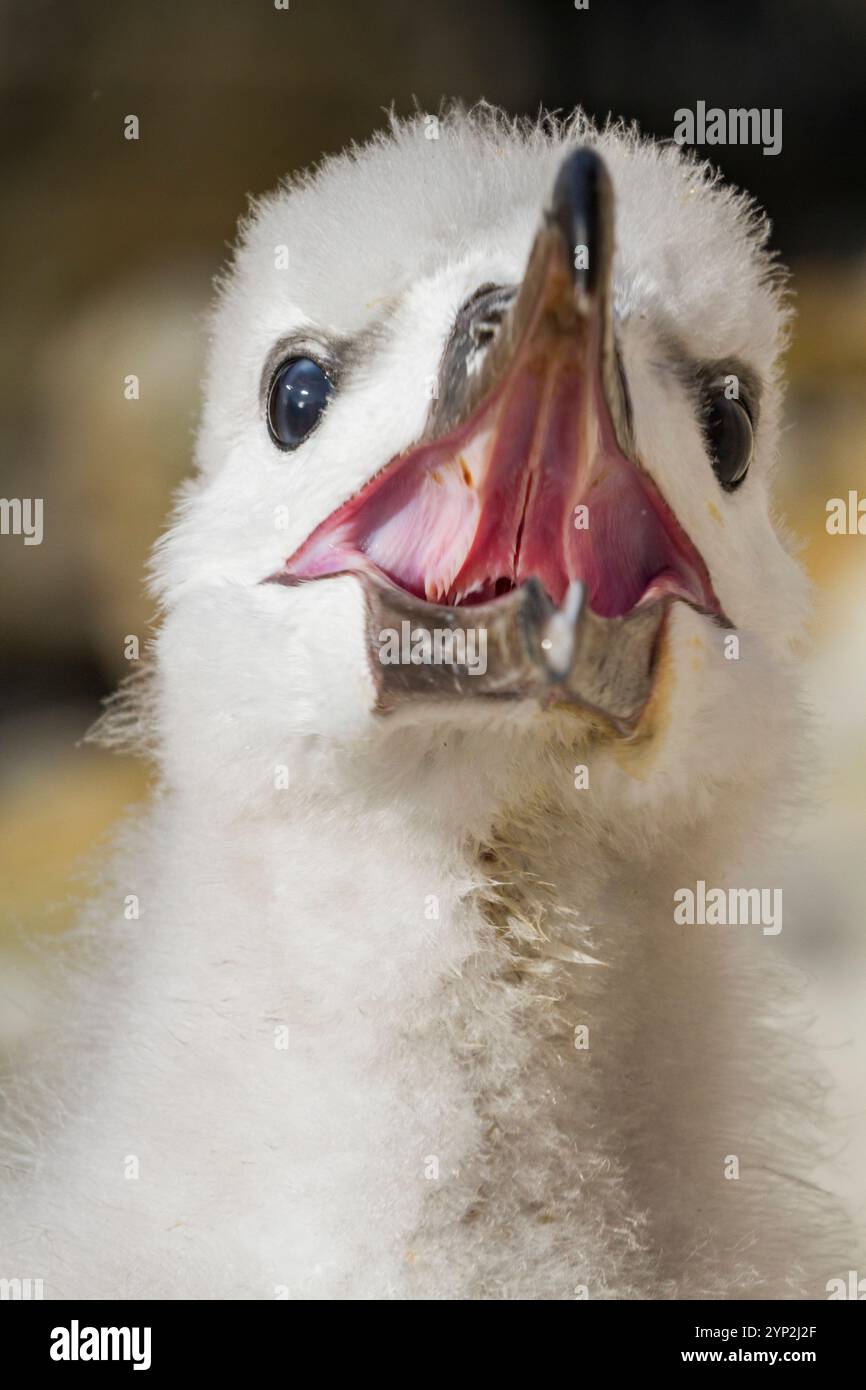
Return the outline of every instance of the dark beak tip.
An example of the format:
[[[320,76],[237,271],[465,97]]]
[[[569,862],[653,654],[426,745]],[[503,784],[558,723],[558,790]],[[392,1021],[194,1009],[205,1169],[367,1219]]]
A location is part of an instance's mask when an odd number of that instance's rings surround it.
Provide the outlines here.
[[[563,160],[555,182],[547,221],[560,232],[567,247],[569,263],[573,270],[576,287],[586,294],[592,294],[605,276],[613,251],[613,191],[610,176],[601,155],[593,148],[582,146],[571,151]]]

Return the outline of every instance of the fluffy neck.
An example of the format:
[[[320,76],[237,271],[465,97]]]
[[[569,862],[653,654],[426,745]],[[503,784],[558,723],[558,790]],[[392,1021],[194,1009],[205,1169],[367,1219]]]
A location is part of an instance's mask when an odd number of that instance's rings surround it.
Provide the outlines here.
[[[791,1085],[792,1043],[758,1024],[774,986],[764,938],[673,927],[672,890],[700,873],[720,882],[728,851],[704,821],[666,834],[659,819],[584,812],[572,788],[573,749],[559,745],[521,767],[519,745],[469,764],[464,746],[450,767],[429,748],[410,785],[379,756],[359,781],[348,758],[330,778],[297,778],[292,793],[236,806],[191,784],[165,788],[122,846],[85,926],[98,958],[82,974],[76,1047],[52,1048],[36,1075],[50,1074],[69,1118],[52,1147],[40,1156],[34,1192],[3,1207],[12,1246],[49,1277],[52,1296],[344,1297],[700,1297],[817,1291],[800,1278],[796,1254],[832,1225],[815,1200],[809,1210],[788,1200],[798,1175],[777,1173],[768,1158],[802,1121],[803,1087]],[[490,767],[512,769],[511,796],[490,800]],[[135,893],[141,920],[120,920],[119,904]],[[741,1164],[741,1182],[725,1181],[724,1164],[733,1153]],[[732,814],[716,821],[744,827],[738,798]]]
[[[290,1165],[298,1197],[276,1237],[262,1236],[273,1279],[300,1293],[578,1297],[673,1291],[678,1278],[709,1295],[727,1287],[733,1268],[738,1287],[755,1291],[781,1276],[733,1249],[752,1230],[755,1197],[767,1198],[759,1162],[769,1140],[762,1094],[750,1075],[758,1042],[740,1014],[760,943],[684,931],[672,925],[673,889],[693,881],[695,862],[708,881],[722,881],[729,845],[708,853],[706,824],[679,831],[667,844],[640,831],[640,817],[590,818],[575,809],[569,752],[562,749],[510,800],[484,806],[485,774],[465,775],[446,793],[432,755],[408,788],[379,763],[379,779],[296,788],[292,807],[200,824],[200,796],[171,795],[162,810],[170,843],[167,968],[177,989],[178,961],[198,1016],[218,997],[220,1021],[207,1020],[222,1074],[248,1075],[238,1060],[238,1032],[250,1031],[259,1050],[280,1027],[289,1029],[285,1065],[261,1088],[240,1087],[233,1110],[242,1135],[263,1133]],[[745,1131],[756,1177],[748,1200],[736,1201],[721,1165]],[[215,1057],[198,1084],[206,1110]],[[238,1145],[235,1128],[224,1140],[230,1155]],[[723,1213],[726,1239],[711,1236]]]

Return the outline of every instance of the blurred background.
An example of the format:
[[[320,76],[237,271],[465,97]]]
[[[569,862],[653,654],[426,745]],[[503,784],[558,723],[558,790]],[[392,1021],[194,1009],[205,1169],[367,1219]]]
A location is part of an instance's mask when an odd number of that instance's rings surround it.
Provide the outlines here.
[[[646,132],[670,139],[678,106],[782,107],[784,146],[776,158],[738,146],[708,150],[729,179],[754,193],[774,218],[774,245],[793,268],[799,318],[791,353],[787,467],[778,499],[818,588],[807,684],[816,715],[815,784],[797,852],[797,924],[786,914],[785,944],[807,976],[814,1005],[814,1046],[824,1049],[838,1082],[835,1099],[850,1137],[836,1168],[861,1207],[866,1156],[866,942],[862,912],[866,873],[866,536],[827,536],[826,499],[866,490],[866,187],[861,147],[866,121],[866,7],[861,0],[717,0],[590,0],[589,9],[538,0],[292,0],[281,10],[270,0],[0,0],[0,256],[3,312],[0,336],[0,494],[45,499],[43,545],[0,535],[0,1047],[25,1030],[38,1004],[18,967],[22,941],[66,923],[76,868],[125,807],[145,794],[147,770],[133,760],[79,744],[103,698],[128,671],[123,639],[134,633],[145,646],[153,614],[142,584],[144,560],[165,519],[173,489],[189,467],[212,277],[222,263],[247,196],[268,190],[281,176],[374,131],[385,108],[436,110],[442,97],[486,98],[518,114],[582,104],[593,114],[635,117]],[[140,376],[140,400],[124,399],[124,377]],[[140,140],[124,140],[124,117],[139,117]]]

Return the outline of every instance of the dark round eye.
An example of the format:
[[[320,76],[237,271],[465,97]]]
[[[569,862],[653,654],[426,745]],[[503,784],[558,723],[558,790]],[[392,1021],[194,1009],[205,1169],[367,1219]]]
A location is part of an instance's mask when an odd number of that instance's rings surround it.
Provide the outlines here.
[[[267,411],[268,426],[272,437],[280,448],[287,450],[296,448],[319,421],[332,389],[332,384],[322,367],[310,357],[291,358],[280,365],[273,376],[268,394]]]
[[[704,429],[709,453],[715,473],[722,487],[729,491],[734,489],[744,480],[750,464],[753,450],[753,430],[750,416],[742,400],[729,398],[722,390],[709,396],[704,423]]]

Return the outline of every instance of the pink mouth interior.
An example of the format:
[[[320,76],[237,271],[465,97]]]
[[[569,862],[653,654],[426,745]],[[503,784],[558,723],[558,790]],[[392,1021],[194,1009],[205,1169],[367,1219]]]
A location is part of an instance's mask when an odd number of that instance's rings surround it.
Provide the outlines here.
[[[704,562],[649,478],[619,450],[597,369],[587,375],[569,343],[527,353],[469,421],[442,439],[416,446],[390,463],[356,495],[324,521],[286,563],[285,575],[306,580],[347,571],[378,571],[419,598],[452,606],[490,601],[535,575],[558,605],[572,580],[583,580],[591,608],[602,617],[615,617],[664,594],[681,597],[709,611],[720,612]],[[588,526],[575,526],[579,506],[587,507]]]

